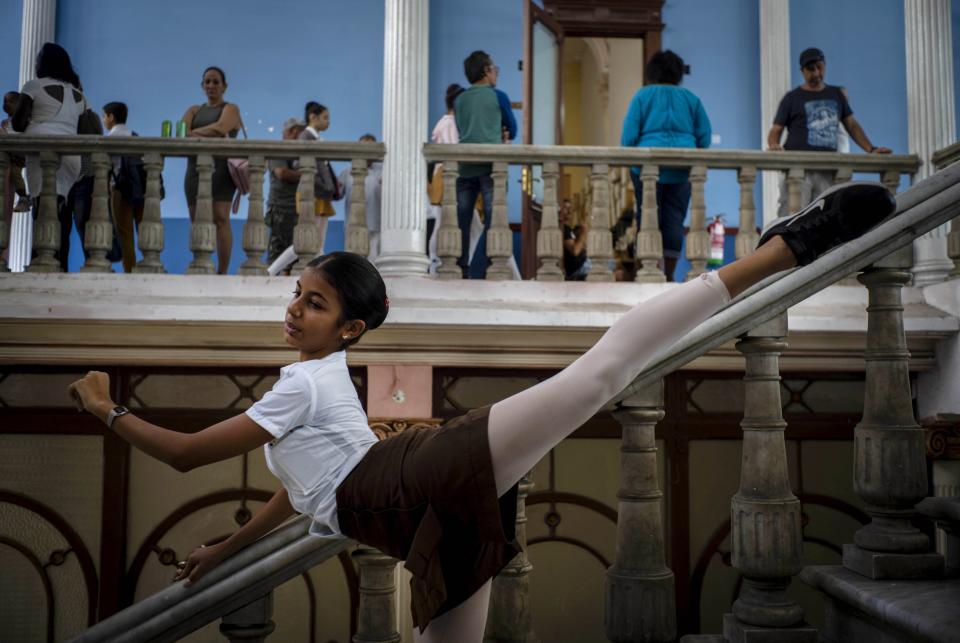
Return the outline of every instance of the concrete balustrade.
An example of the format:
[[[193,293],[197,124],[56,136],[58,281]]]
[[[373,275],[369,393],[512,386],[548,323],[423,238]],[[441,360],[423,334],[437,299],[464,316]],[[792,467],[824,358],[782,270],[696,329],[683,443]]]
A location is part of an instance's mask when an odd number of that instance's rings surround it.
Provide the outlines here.
[[[616,551],[613,564],[607,571],[605,585],[605,627],[607,640],[619,642],[648,641],[652,643],[674,641],[676,637],[675,581],[673,572],[666,566],[665,543],[662,513],[662,493],[659,488],[655,426],[663,417],[664,380],[658,380],[623,400],[615,415],[622,427]]]
[[[955,278],[960,277],[960,217],[954,219],[951,223],[950,231],[947,237],[948,253],[948,257],[954,262],[954,267],[950,275],[951,278]],[[933,154],[931,161],[936,170],[940,170],[954,163],[960,161],[960,141],[940,150]]]
[[[11,155],[40,154],[44,179],[33,234],[34,258],[27,269],[31,272],[59,272],[60,227],[57,217],[56,173],[61,155],[89,155],[94,175],[91,215],[85,230],[85,249],[88,256],[81,270],[85,272],[112,272],[106,256],[112,244],[109,174],[113,155],[142,155],[146,175],[146,188],[143,219],[138,227],[138,245],[143,257],[133,270],[142,273],[166,273],[160,255],[165,246],[161,191],[161,175],[166,157],[197,157],[198,189],[195,217],[190,226],[189,248],[193,256],[187,274],[212,274],[216,271],[212,259],[216,238],[216,227],[213,221],[211,177],[215,157],[242,158],[248,159],[250,189],[241,245],[245,258],[239,270],[241,275],[267,275],[264,258],[270,232],[264,221],[265,173],[268,160],[298,158],[306,172],[316,172],[316,161],[351,161],[354,189],[347,217],[345,249],[352,252],[367,254],[366,204],[363,186],[369,162],[384,159],[384,144],[288,141],[215,140],[144,137],[131,138],[36,136],[19,135],[0,139],[0,174],[9,167]],[[319,251],[313,204],[313,178],[300,184],[298,200],[310,204],[301,209],[299,244],[294,244],[301,267]],[[0,252],[13,244],[8,226],[0,226]],[[179,181],[168,180],[168,189],[178,189]],[[8,185],[0,185],[0,197],[5,196]],[[0,265],[0,273],[7,270],[4,260]]]
[[[534,486],[528,474],[522,478],[518,486],[516,524],[516,539],[522,549],[492,581],[490,601],[484,635],[484,643],[537,643],[539,640],[534,633],[532,608],[530,594],[530,577],[533,567],[527,555],[526,517],[526,499]]]
[[[352,555],[358,567],[359,575],[359,596],[358,625],[356,633],[352,639],[353,643],[400,643],[401,637],[397,629],[396,572],[398,561],[371,548],[360,546]]]
[[[90,154],[90,162],[94,171],[94,183],[90,217],[85,228],[85,249],[89,254],[81,272],[112,272],[112,268],[106,258],[106,254],[112,246],[113,228],[110,218],[108,206],[109,194],[108,178],[111,167],[110,159],[106,154],[100,153]]]
[[[454,264],[459,257],[460,233],[456,218],[456,163],[494,163],[494,211],[491,231],[487,236],[487,249],[493,263],[488,278],[506,279],[502,264],[507,242],[512,253],[512,236],[506,236],[502,212],[495,207],[506,202],[506,185],[500,178],[508,165],[542,165],[544,186],[543,214],[538,233],[538,280],[556,280],[552,267],[556,250],[553,229],[561,227],[555,216],[558,201],[557,180],[563,166],[589,167],[586,202],[591,231],[587,239],[587,254],[592,262],[587,281],[612,281],[611,265],[614,259],[612,234],[604,234],[620,216],[626,203],[622,193],[631,188],[623,185],[622,168],[639,166],[643,189],[640,223],[636,236],[637,283],[659,283],[667,280],[663,270],[663,249],[656,195],[660,167],[683,167],[690,168],[691,196],[689,232],[686,237],[686,255],[692,265],[685,278],[692,279],[706,270],[710,249],[706,226],[711,214],[706,198],[706,182],[710,170],[736,170],[741,191],[736,257],[744,256],[754,248],[758,237],[753,189],[760,169],[785,172],[789,206],[793,212],[801,208],[801,188],[806,171],[834,171],[836,183],[850,180],[854,172],[873,174],[894,192],[903,174],[914,175],[920,163],[915,155],[884,155],[649,148],[463,144],[455,145],[424,145],[424,158],[429,162],[442,162],[444,169],[444,209],[437,253],[443,263],[437,273],[442,278],[458,278],[462,272]],[[562,261],[562,245],[558,261]]]

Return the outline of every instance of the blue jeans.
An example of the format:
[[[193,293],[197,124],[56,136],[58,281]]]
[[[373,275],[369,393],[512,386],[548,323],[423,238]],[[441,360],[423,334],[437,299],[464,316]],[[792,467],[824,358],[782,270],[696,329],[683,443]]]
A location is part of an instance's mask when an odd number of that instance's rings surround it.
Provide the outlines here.
[[[691,183],[687,182],[678,184],[671,184],[657,183],[656,198],[658,209],[658,220],[663,242],[664,257],[671,258],[679,258],[683,241],[684,221],[691,197]],[[640,225],[641,209],[643,195],[642,184],[638,175],[631,172],[636,197],[638,230]]]
[[[488,262],[485,248],[486,232],[491,227],[492,217],[493,185],[492,177],[488,174],[480,176],[464,178],[459,176],[456,183],[457,195],[457,214],[458,222],[461,232],[461,254],[458,264],[462,270],[464,278],[485,279]],[[472,263],[474,268],[468,264],[470,244],[470,230],[477,197],[482,194],[483,198],[484,216],[484,233],[480,240]]]

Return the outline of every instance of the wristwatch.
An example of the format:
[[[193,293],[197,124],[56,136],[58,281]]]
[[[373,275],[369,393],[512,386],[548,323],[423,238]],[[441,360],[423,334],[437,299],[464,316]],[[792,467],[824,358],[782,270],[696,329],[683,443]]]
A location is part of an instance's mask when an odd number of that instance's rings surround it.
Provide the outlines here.
[[[119,417],[128,414],[130,411],[125,406],[119,405],[111,409],[106,418],[106,422],[108,429],[112,429],[112,426],[115,420]]]

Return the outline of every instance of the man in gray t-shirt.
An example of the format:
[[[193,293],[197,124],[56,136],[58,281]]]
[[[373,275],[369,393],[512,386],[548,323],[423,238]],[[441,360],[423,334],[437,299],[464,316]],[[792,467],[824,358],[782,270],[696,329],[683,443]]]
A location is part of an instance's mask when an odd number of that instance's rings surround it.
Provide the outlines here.
[[[300,177],[297,159],[275,159],[268,162],[269,178],[269,189],[268,204],[265,222],[270,228],[270,236],[268,250],[268,263],[273,263],[285,249],[293,244],[293,232],[297,222],[297,194]],[[295,118],[288,118],[283,125],[283,140],[295,140],[304,127],[303,123]]]

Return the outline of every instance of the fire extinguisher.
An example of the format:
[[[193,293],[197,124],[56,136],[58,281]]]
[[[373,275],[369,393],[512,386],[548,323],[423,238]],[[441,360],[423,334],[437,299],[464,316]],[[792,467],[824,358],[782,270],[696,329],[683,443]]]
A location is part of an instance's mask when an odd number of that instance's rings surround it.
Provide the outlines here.
[[[725,229],[721,215],[716,215],[714,220],[708,227],[708,231],[710,239],[710,255],[707,266],[711,269],[717,269],[722,266],[724,257]]]

